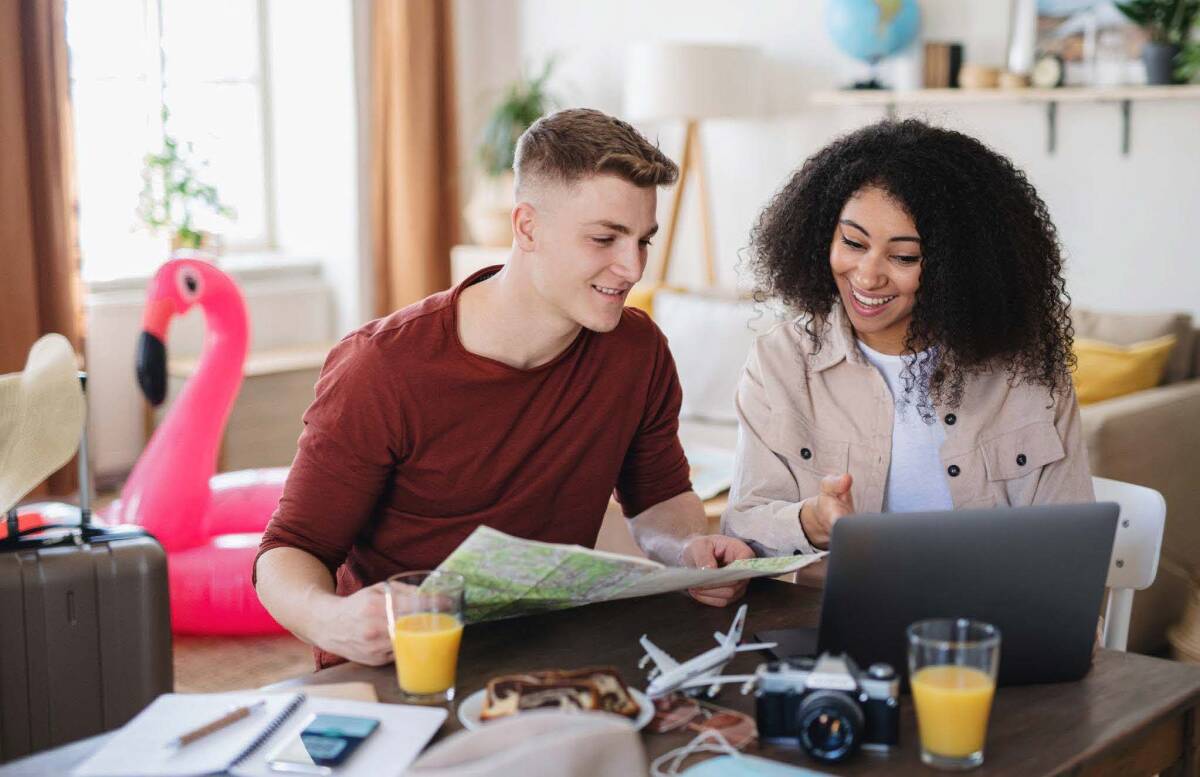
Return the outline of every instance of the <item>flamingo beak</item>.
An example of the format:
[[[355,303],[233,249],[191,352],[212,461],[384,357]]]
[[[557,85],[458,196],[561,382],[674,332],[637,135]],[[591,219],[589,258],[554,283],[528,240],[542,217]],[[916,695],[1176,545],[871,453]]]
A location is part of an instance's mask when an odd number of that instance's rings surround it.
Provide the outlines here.
[[[144,331],[140,334],[136,360],[137,377],[139,385],[146,399],[154,406],[160,406],[165,398],[167,389],[166,350],[162,341],[151,333]]]
[[[143,330],[140,336],[136,356],[136,368],[138,383],[146,399],[154,406],[160,405],[165,399],[167,388],[167,360],[165,344],[166,334],[170,319],[174,313],[174,307],[168,299],[158,299],[148,302],[143,319]]]

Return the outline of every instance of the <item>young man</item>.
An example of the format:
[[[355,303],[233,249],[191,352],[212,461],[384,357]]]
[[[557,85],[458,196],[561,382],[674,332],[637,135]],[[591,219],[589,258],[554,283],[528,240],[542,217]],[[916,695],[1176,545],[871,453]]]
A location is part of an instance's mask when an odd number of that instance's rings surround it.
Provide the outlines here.
[[[614,487],[637,542],[651,557],[668,564],[716,567],[754,553],[733,537],[704,535],[704,509],[690,486],[687,462],[677,437],[681,390],[665,338],[647,316],[622,304],[643,272],[651,237],[656,233],[656,187],[675,182],[677,166],[626,123],[592,110],[567,110],[539,120],[519,140],[515,164],[517,205],[512,212],[513,248],[507,264],[477,273],[462,284],[368,324],[344,338],[327,359],[279,507],[268,526],[256,562],[256,587],[263,604],[280,623],[317,648],[320,667],[346,659],[376,666],[391,660],[381,580],[400,571],[434,568],[481,523],[529,539],[593,546]],[[721,607],[741,595],[745,584],[691,592],[697,600]]]

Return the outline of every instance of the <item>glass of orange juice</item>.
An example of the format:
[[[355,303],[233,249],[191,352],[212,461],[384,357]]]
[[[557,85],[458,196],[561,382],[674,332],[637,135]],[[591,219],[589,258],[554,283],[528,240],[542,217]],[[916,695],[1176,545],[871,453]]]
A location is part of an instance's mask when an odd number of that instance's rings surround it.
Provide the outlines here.
[[[982,764],[989,716],[995,689],[1000,651],[1000,633],[995,626],[982,622],[961,618],[925,620],[910,625],[907,630],[909,675],[920,736],[922,761],[932,767],[950,770],[962,770],[974,768]]]
[[[441,571],[418,571],[399,574],[388,578],[386,589],[388,626],[393,645],[398,684],[404,701],[421,704],[444,704],[454,699],[457,660],[462,634],[462,616],[465,584],[462,575]]]

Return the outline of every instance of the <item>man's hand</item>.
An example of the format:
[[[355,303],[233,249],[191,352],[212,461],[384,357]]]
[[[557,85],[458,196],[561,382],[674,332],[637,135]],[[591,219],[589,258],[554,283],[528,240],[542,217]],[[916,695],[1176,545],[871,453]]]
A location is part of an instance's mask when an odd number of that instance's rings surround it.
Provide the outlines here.
[[[320,624],[313,635],[315,644],[322,649],[355,662],[371,666],[385,665],[393,660],[393,648],[387,625],[385,583],[378,583],[362,589],[349,596],[323,595],[314,613]]]
[[[756,557],[754,551],[742,541],[723,535],[702,535],[692,539],[685,545],[681,560],[683,566],[705,569],[713,569],[722,567],[736,560]],[[748,580],[744,580],[715,587],[699,589],[689,589],[689,594],[699,602],[712,606],[723,607],[741,598],[744,594]]]
[[[819,549],[828,549],[833,526],[839,519],[855,512],[851,491],[852,476],[845,473],[837,476],[825,476],[820,483],[820,492],[816,499],[806,499],[800,512],[800,520],[802,528],[810,543]]]

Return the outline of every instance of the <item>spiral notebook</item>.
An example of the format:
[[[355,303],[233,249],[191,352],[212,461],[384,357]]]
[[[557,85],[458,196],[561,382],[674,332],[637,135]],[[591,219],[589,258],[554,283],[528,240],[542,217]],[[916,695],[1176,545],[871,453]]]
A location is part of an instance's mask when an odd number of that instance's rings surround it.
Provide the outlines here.
[[[72,772],[73,777],[183,777],[229,773],[241,777],[270,774],[265,761],[286,740],[297,733],[310,714],[324,712],[371,717],[381,721],[380,729],[339,770],[339,774],[379,774],[378,765],[403,769],[431,739],[447,716],[445,710],[335,699],[310,698],[301,693],[286,694],[249,691],[212,694],[163,694],[122,728],[103,747]],[[167,744],[176,737],[224,715],[235,707],[264,700],[265,706],[243,720],[185,746],[174,749]]]

